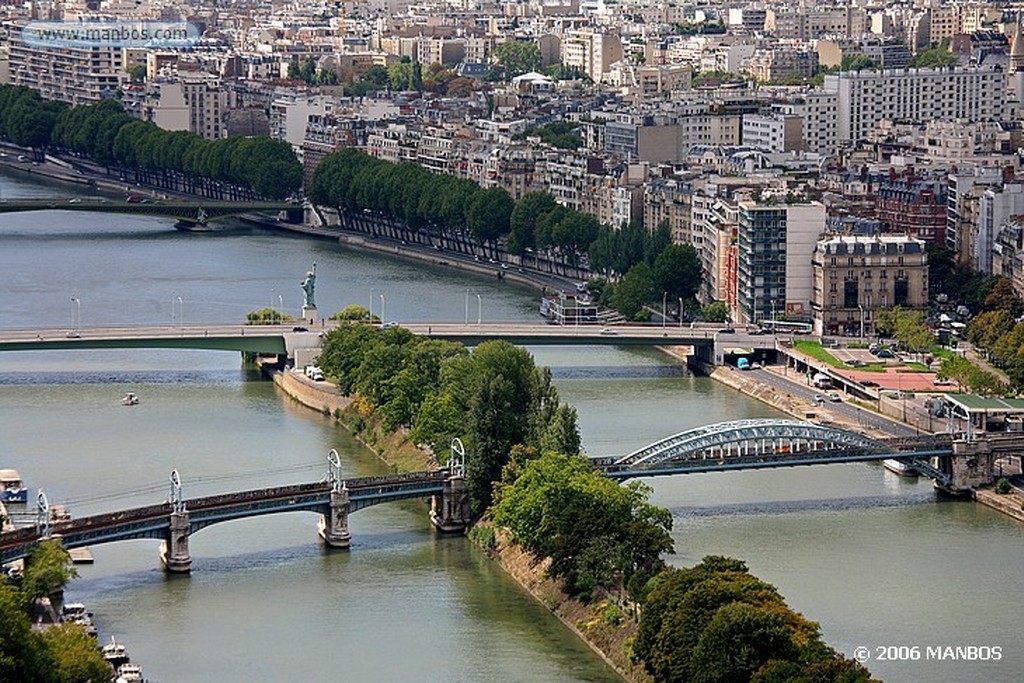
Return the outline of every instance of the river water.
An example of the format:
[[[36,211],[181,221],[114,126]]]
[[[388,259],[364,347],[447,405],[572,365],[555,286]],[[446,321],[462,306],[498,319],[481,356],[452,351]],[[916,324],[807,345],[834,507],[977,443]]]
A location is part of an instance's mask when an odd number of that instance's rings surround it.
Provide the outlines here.
[[[487,681],[614,681],[615,674],[462,538],[434,538],[422,502],[371,507],[350,517],[354,545],[349,553],[325,552],[317,541],[315,516],[299,512],[216,525],[192,536],[192,576],[167,578],[159,569],[158,541],[142,540],[94,547],[95,565],[80,567],[67,596],[89,604],[104,640],[115,634],[155,681],[266,680]],[[753,572],[778,586],[792,606],[820,623],[828,641],[850,656],[859,645],[869,647],[873,674],[888,681],[1018,681],[1014,580],[1024,561],[1022,526],[971,503],[939,499],[926,481],[901,480],[876,465],[855,464],[756,472],[691,475],[652,480],[654,503],[673,510],[676,565],[690,565],[709,553],[745,558]],[[298,408],[267,382],[242,369],[236,354],[198,351],[11,352],[0,356],[0,467],[17,467],[30,485],[80,515],[164,500],[171,468],[181,471],[187,497],[228,490],[319,479],[328,449],[338,449],[351,476],[382,472],[375,457],[317,413]],[[384,309],[386,319],[455,321],[477,314],[477,293],[484,320],[536,320],[536,295],[501,284],[343,250],[331,244],[235,227],[204,234],[181,233],[161,219],[52,212],[0,216],[0,328],[62,328],[78,325],[233,322],[251,310],[272,305],[298,315],[303,274],[317,261],[317,302],[323,316],[352,303]],[[714,421],[778,415],[767,407],[705,378],[693,378],[656,351],[606,348],[533,348],[539,362],[552,367],[561,396],[578,408],[585,449],[593,455],[624,453],[682,429]],[[996,662],[937,661],[926,646],[1000,646],[1003,656]],[[0,176],[0,197],[71,195],[64,190]],[[918,660],[875,662],[882,646],[919,646]],[[141,404],[128,408],[118,401],[126,390],[140,394]],[[908,648],[892,655],[914,657]]]

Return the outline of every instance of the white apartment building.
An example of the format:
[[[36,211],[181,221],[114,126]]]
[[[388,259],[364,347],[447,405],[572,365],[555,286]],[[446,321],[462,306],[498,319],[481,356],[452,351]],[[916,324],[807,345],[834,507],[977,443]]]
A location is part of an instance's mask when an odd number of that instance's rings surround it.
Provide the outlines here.
[[[17,86],[24,86],[37,90],[43,98],[66,102],[74,106],[92,103],[106,97],[115,96],[126,77],[122,48],[78,47],[48,48],[31,46],[22,41],[20,34],[21,27],[12,27],[9,47],[9,84]]]
[[[1006,75],[999,65],[978,67],[956,67],[941,69],[914,69],[846,72],[825,76],[824,91],[835,93],[838,99],[837,116],[837,142],[854,142],[865,139],[882,119],[925,121],[937,120],[996,121],[1001,119],[1006,98]]]
[[[805,149],[805,144],[803,132],[803,120],[801,116],[781,114],[743,114],[742,144],[766,152],[780,152],[801,151]]]
[[[561,48],[562,61],[565,66],[579,68],[596,83],[600,83],[612,64],[623,58],[623,47],[619,36],[614,33],[605,33],[588,29],[566,31],[563,37]]]
[[[984,191],[980,198],[978,212],[978,218],[971,243],[971,255],[974,267],[985,274],[993,274],[993,262],[992,253],[999,228],[1013,216],[1024,215],[1024,182],[1005,183],[1002,187],[993,187]]]

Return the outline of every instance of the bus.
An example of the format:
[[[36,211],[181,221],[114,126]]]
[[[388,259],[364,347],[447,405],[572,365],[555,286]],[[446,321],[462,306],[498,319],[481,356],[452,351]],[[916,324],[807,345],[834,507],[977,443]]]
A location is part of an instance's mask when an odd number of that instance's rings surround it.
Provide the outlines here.
[[[809,335],[812,331],[812,326],[810,323],[768,320],[761,320],[760,325],[761,329],[768,333],[775,334]]]

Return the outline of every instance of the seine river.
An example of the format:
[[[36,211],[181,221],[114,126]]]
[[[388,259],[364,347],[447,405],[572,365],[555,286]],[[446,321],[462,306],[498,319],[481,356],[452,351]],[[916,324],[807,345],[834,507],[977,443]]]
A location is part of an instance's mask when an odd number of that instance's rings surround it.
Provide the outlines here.
[[[150,680],[169,682],[260,680],[487,681],[494,682],[615,681],[615,674],[463,538],[434,538],[422,502],[371,507],[352,516],[353,547],[349,553],[325,552],[317,541],[315,516],[302,512],[212,526],[191,538],[192,576],[167,578],[159,569],[158,542],[143,539],[92,548],[96,564],[82,567],[66,593],[92,609],[102,638],[123,640]],[[820,624],[827,640],[850,656],[859,645],[869,648],[871,672],[887,681],[1019,681],[1019,617],[1013,590],[1024,560],[1023,527],[973,503],[939,499],[927,481],[900,480],[876,465],[855,464],[756,472],[697,475],[652,480],[653,502],[673,511],[676,565],[690,565],[709,553],[745,558],[753,572],[778,586],[792,606]],[[316,412],[297,408],[270,384],[242,368],[237,354],[209,352],[11,352],[0,357],[0,467],[17,467],[30,485],[80,515],[164,500],[170,469],[180,470],[187,497],[227,490],[319,479],[328,449],[339,449],[345,471],[360,476],[383,471],[374,456]],[[49,212],[0,216],[0,328],[61,328],[78,325],[235,322],[257,307],[280,306],[297,316],[304,273],[317,262],[316,300],[323,316],[352,303],[385,308],[386,319],[457,321],[480,306],[484,320],[536,320],[536,295],[501,284],[343,250],[333,244],[232,227],[205,234],[181,233],[163,219]],[[658,352],[611,348],[537,348],[537,361],[552,368],[562,397],[578,409],[586,452],[595,455],[624,453],[663,436],[712,421],[776,415],[772,410],[707,379],[690,377]],[[925,648],[939,646],[999,646],[999,662],[935,661]],[[71,196],[67,190],[0,176],[0,197]],[[917,660],[875,661],[884,646],[920,647]],[[119,405],[126,390],[142,397],[134,408]]]

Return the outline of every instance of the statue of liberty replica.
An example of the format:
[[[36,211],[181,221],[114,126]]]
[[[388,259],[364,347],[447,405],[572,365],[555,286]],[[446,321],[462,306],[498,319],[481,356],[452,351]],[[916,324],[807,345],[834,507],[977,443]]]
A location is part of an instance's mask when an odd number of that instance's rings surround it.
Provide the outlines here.
[[[304,293],[304,297],[302,311],[302,318],[312,323],[317,316],[317,310],[315,300],[316,262],[314,262],[311,270],[307,273],[305,278],[300,284]]]

